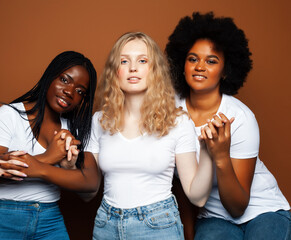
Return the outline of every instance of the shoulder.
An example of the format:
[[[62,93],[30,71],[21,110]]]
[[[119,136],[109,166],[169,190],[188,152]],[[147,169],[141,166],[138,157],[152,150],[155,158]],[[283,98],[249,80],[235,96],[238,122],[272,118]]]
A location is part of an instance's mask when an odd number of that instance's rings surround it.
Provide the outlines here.
[[[183,130],[186,131],[191,130],[191,131],[193,130],[194,132],[195,127],[194,123],[190,118],[188,114],[188,113],[184,112],[186,113],[183,113],[176,118],[176,129],[179,131]]]
[[[6,105],[2,105],[0,108],[0,113],[1,117],[8,116],[6,117],[11,116],[18,116],[20,115],[18,111],[17,110],[23,111],[25,110],[24,107],[23,103],[14,103],[12,104]]]
[[[185,99],[181,99],[177,94],[175,97],[176,108],[177,107],[183,107],[181,108],[185,111],[187,111],[186,102],[186,100]]]
[[[242,141],[243,138],[248,139],[246,142],[254,141],[259,142],[259,127],[255,116],[253,112],[242,102],[236,98],[231,96],[225,95],[223,96],[224,106],[219,110],[226,115],[229,119],[233,117],[235,118],[233,123],[231,125],[232,140],[235,140],[235,137],[238,137],[237,141]]]
[[[99,121],[102,116],[102,112],[100,111],[98,111],[94,113],[92,120],[95,121]]]
[[[247,106],[242,102],[238,99],[232,96],[226,95],[224,93],[220,109],[218,110],[221,112],[225,114],[228,118],[235,117],[236,120],[246,121],[244,120],[252,121],[256,121],[254,113],[250,110],[248,106]]]
[[[102,116],[102,112],[98,111],[100,112],[95,112],[92,118],[92,131],[94,131],[96,135],[98,132],[98,136],[103,130],[100,124],[100,120]]]

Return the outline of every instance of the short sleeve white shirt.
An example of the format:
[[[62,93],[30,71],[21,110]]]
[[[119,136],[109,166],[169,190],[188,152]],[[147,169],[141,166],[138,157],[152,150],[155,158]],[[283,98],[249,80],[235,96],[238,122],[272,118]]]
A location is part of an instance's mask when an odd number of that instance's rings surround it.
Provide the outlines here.
[[[104,176],[104,198],[110,205],[120,208],[132,208],[146,205],[166,199],[171,196],[171,192],[173,173],[175,166],[175,155],[181,153],[192,152],[196,152],[194,124],[186,114],[177,118],[177,124],[167,135],[160,138],[146,133],[138,137],[132,139],[128,139],[119,132],[112,135],[107,131],[103,130],[99,123],[100,113],[96,113],[93,117],[93,125],[91,137],[87,150],[98,154],[98,162]]]
[[[243,215],[238,218],[232,218],[230,214],[226,211],[221,202],[219,195],[216,174],[214,177],[212,191],[208,200],[205,206],[198,217],[213,217],[222,218],[237,224],[240,224],[248,221],[263,213],[276,211],[281,209],[284,210],[289,210],[290,206],[280,190],[274,177],[259,158],[259,143],[260,139],[259,134],[259,128],[255,116],[249,108],[239,100],[231,96],[223,94],[220,106],[217,112],[221,112],[225,114],[227,118],[235,117],[234,121],[231,125],[231,141],[230,154],[231,158],[242,159],[257,157],[255,171],[251,188],[251,192],[249,204]],[[180,99],[176,96],[176,105],[182,107],[186,112],[187,110],[185,99]],[[201,126],[195,127],[195,129],[197,136],[201,135]],[[199,142],[196,138],[197,154],[197,159],[199,159]]]
[[[26,115],[27,114],[21,115],[11,107],[4,104],[0,109],[0,145],[8,148],[8,151],[24,150],[31,155],[36,155],[41,154],[47,150],[43,147],[34,139],[34,146],[32,143],[33,136],[31,128]],[[60,199],[59,189],[56,185],[49,183],[37,178],[26,178],[22,181],[11,181],[0,184],[0,199],[3,200],[26,201],[50,202],[54,202]],[[21,111],[25,110],[23,103],[10,104]],[[66,120],[61,118],[62,128],[67,129],[67,124]]]

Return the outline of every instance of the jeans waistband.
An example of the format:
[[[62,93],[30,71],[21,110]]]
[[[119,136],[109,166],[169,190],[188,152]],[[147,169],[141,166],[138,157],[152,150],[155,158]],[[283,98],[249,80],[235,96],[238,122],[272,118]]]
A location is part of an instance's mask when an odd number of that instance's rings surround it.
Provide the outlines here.
[[[146,215],[152,212],[157,211],[164,208],[169,208],[175,205],[178,209],[178,205],[176,199],[174,195],[173,194],[170,198],[158,202],[143,206],[141,206],[134,208],[126,209],[118,208],[114,207],[109,204],[103,199],[102,200],[101,205],[107,213],[108,215],[108,219],[110,219],[111,215],[116,216],[121,216],[125,217],[130,216],[138,216],[140,220],[143,220],[145,214]]]
[[[0,200],[0,207],[7,207],[17,209],[33,209],[42,210],[55,207],[59,205],[58,204],[57,202],[45,203],[34,201],[22,201],[4,200]]]

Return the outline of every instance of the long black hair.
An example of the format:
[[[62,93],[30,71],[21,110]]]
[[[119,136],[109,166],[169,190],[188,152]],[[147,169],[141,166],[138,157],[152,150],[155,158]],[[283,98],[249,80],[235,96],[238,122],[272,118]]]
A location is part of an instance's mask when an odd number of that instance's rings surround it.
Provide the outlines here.
[[[89,75],[89,86],[83,100],[82,101],[78,108],[61,115],[68,120],[68,129],[76,139],[81,140],[81,145],[78,147],[80,151],[76,165],[79,169],[82,165],[84,160],[84,155],[83,150],[89,140],[91,128],[91,120],[93,108],[95,90],[97,83],[97,75],[94,67],[90,60],[80,53],[72,51],[66,51],[56,56],[48,66],[41,78],[33,88],[23,95],[9,103],[26,102],[28,103],[32,102],[36,102],[32,109],[25,111],[16,110],[21,114],[25,113],[28,115],[32,114],[36,112],[36,116],[32,121],[32,129],[35,139],[38,139],[40,133],[40,129],[43,121],[46,102],[46,95],[52,81],[65,71],[70,68],[77,65],[83,66],[87,71]]]

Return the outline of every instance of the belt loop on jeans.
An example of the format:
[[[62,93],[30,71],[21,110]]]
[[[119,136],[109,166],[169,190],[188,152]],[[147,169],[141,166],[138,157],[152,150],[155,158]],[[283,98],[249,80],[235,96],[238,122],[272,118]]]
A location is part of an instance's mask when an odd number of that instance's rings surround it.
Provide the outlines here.
[[[135,208],[137,209],[138,215],[139,220],[141,221],[145,218],[144,217],[143,215],[140,207]]]
[[[176,199],[175,195],[172,194],[172,197],[177,208],[178,208],[178,203]]]
[[[109,206],[107,212],[108,210],[107,215],[107,220],[110,220],[111,216],[111,212],[112,206]]]

